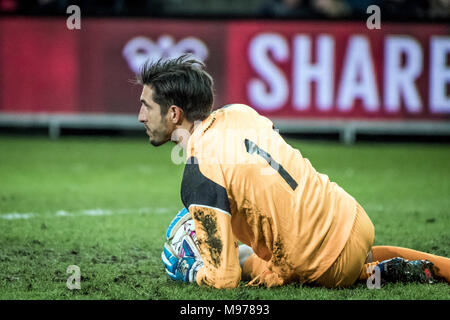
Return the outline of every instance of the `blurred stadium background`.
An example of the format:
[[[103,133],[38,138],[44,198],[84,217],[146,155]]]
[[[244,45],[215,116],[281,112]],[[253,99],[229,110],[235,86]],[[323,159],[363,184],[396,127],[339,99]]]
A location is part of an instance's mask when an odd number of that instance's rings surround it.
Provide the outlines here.
[[[243,287],[224,292],[171,282],[164,272],[160,258],[164,232],[172,218],[182,206],[179,194],[183,166],[170,162],[172,145],[167,144],[157,150],[149,146],[143,126],[137,120],[141,87],[132,83],[139,66],[146,60],[178,56],[187,51],[205,62],[216,83],[215,108],[232,103],[245,103],[272,119],[275,125],[312,163],[319,172],[326,174],[356,198],[366,209],[376,228],[375,245],[385,244],[402,246],[445,256],[450,256],[450,147],[450,0],[400,0],[378,1],[354,0],[146,0],[137,1],[0,0],[0,299],[412,299],[450,299],[448,285],[444,283],[431,286],[415,284],[386,286],[385,290],[368,290],[365,284],[347,290],[330,290],[292,286],[268,290]],[[66,269],[70,265],[81,266],[81,290],[68,290]],[[81,11],[81,29],[68,29],[73,11],[67,13],[68,5],[78,5]],[[375,23],[367,9],[371,4],[380,7],[381,29],[367,28]]]
[[[351,144],[357,139],[384,137],[406,139],[436,139],[447,142],[450,132],[449,118],[450,110],[450,0],[421,1],[291,0],[189,0],[93,1],[43,0],[37,1],[1,0],[0,103],[0,128],[3,133],[23,130],[48,133],[53,138],[68,132],[120,134],[143,129],[136,119],[140,88],[129,83],[144,60],[176,56],[188,51],[206,63],[216,82],[216,108],[229,103],[246,103],[273,119],[277,128],[284,134],[300,134],[305,137],[333,138]],[[77,4],[81,11],[81,29],[69,30],[66,25],[68,5]],[[367,8],[374,4],[380,8],[380,29],[368,29],[366,22],[373,12],[367,13]]]

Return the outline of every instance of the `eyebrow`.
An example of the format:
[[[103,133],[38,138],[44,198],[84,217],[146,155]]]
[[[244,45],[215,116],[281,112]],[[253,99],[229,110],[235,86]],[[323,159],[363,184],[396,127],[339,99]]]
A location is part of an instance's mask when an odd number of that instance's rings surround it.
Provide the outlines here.
[[[146,102],[148,101],[146,101],[142,98],[141,97],[140,102],[141,102],[148,107],[150,107],[150,105]]]

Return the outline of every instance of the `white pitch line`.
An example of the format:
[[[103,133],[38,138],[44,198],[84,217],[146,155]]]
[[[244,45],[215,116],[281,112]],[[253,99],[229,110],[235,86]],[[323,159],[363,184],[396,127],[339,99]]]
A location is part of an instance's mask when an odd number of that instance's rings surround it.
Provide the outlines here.
[[[110,215],[112,214],[112,212],[111,210],[97,209],[92,209],[88,210],[84,210],[80,213],[83,215],[93,216]]]
[[[37,214],[33,213],[8,213],[6,214],[2,214],[0,217],[6,220],[24,219],[28,219],[33,217]]]
[[[59,210],[54,214],[57,216],[71,216],[72,214],[64,210]]]
[[[47,213],[35,213],[37,212],[20,213],[16,212],[0,214],[0,219],[9,220],[27,219],[34,218],[39,216],[62,217],[91,216],[104,216],[111,215],[134,214],[165,214],[171,212],[175,213],[179,211],[179,210],[171,208],[159,207],[152,208],[148,208],[126,209],[119,209],[115,210],[98,208],[94,209],[88,209],[72,212],[64,210],[58,210],[55,212],[49,214]]]

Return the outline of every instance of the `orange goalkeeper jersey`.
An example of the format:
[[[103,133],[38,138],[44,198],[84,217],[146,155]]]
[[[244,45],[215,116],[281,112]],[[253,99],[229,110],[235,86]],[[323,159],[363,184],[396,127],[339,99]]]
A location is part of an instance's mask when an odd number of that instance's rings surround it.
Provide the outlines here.
[[[182,201],[194,219],[200,250],[204,265],[198,272],[196,278],[198,285],[205,284],[218,288],[234,288],[240,283],[241,269],[238,258],[238,240],[250,246],[259,257],[268,262],[268,268],[283,279],[310,282],[316,280],[330,267],[340,254],[349,236],[355,217],[357,201],[336,184],[329,180],[328,176],[318,173],[307,159],[297,150],[288,145],[274,128],[272,122],[246,105],[232,104],[215,111],[196,127],[187,144],[187,161],[184,172],[181,189]]]

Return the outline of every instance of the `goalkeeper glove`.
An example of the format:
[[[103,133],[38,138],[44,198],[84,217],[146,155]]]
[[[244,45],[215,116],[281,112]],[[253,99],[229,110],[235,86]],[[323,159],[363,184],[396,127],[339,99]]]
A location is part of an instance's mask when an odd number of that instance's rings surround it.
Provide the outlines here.
[[[173,236],[176,232],[183,224],[184,223],[191,218],[189,211],[185,208],[184,208],[178,212],[171,222],[166,232],[166,240],[167,240]]]
[[[185,256],[181,258],[178,258],[169,245],[165,244],[162,254],[162,260],[164,264],[166,272],[172,280],[188,282],[196,282],[196,277],[197,271],[203,266],[203,262],[200,260],[196,260],[194,256]],[[188,244],[184,241],[183,242],[183,246]],[[184,250],[187,252],[187,248]]]

